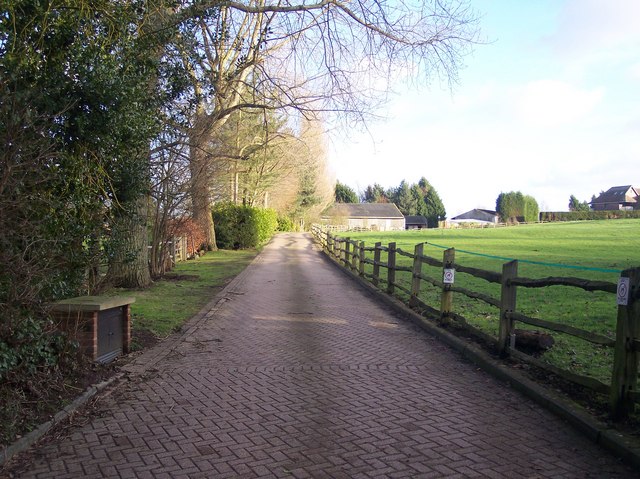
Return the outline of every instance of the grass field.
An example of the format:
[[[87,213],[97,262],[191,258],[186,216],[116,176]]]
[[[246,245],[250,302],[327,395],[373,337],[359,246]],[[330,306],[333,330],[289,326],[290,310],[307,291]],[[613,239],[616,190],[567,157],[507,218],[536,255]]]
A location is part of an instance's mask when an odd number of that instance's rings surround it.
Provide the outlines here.
[[[519,277],[538,278],[553,276],[569,276],[616,283],[622,269],[640,266],[640,220],[616,220],[567,223],[552,223],[495,228],[471,229],[439,229],[399,232],[344,233],[340,235],[366,242],[366,246],[372,246],[379,240],[384,246],[395,240],[398,248],[412,253],[417,243],[426,242],[424,254],[441,260],[445,246],[456,248],[456,263],[463,265],[499,272],[506,260],[497,257],[520,260],[518,273]],[[617,309],[615,294],[600,292],[586,292],[574,287],[553,286],[539,289],[518,288],[517,311],[537,318],[563,323],[614,338]],[[613,349],[597,346],[564,334],[554,332],[555,345],[543,356],[542,360],[574,372],[591,376],[608,383],[610,379]],[[470,323],[497,338],[499,310],[487,304],[456,293],[453,309]],[[456,273],[456,286],[487,293],[499,299],[501,286],[461,273]],[[440,300],[440,290],[423,282],[421,297],[426,303],[438,309]],[[441,270],[423,265],[423,273],[436,279],[441,279]],[[410,288],[411,274],[399,273],[396,280]],[[412,259],[400,256],[397,263],[409,266]],[[539,262],[547,264],[530,264],[525,261]],[[525,328],[524,324],[516,324],[516,328]]]

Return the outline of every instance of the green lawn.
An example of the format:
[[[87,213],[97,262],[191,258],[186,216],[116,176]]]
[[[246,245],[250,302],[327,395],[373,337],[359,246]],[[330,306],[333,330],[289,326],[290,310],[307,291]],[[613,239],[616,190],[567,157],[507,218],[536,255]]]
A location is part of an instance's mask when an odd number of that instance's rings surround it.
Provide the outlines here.
[[[552,223],[495,228],[471,229],[440,229],[400,232],[343,233],[342,235],[365,242],[366,246],[373,246],[377,240],[386,245],[395,240],[398,248],[413,253],[416,243],[427,242],[423,254],[442,260],[443,246],[456,248],[456,263],[499,272],[506,261],[491,256],[520,259],[518,276],[536,278],[551,276],[570,276],[616,283],[622,269],[640,266],[640,220],[617,220],[567,223]],[[564,323],[610,337],[614,336],[617,309],[615,294],[600,292],[586,292],[578,288],[555,286],[535,289],[518,288],[518,311],[537,318]],[[610,380],[613,350],[591,344],[564,334],[554,332],[555,346],[543,356],[543,360],[578,373],[593,376],[605,382]],[[454,311],[464,316],[470,323],[493,336],[497,336],[499,310],[485,303],[455,293],[454,298]],[[456,286],[487,293],[499,299],[501,287],[463,273],[456,273]],[[433,307],[439,308],[440,290],[423,282],[421,298]],[[423,265],[423,273],[439,280],[442,274],[441,270]],[[411,280],[411,273],[399,273],[396,279],[409,289]],[[399,256],[398,263],[407,266],[411,265],[411,258]],[[530,264],[525,261],[542,262],[547,265]],[[522,328],[526,325],[516,323],[516,327]],[[386,271],[382,270],[381,275],[385,277]]]
[[[136,331],[147,330],[162,339],[177,329],[212,299],[221,289],[247,266],[257,254],[257,250],[243,250],[239,251],[222,250],[208,253],[203,257],[179,263],[165,278],[155,282],[150,288],[143,290],[114,290],[110,293],[136,297],[132,308],[132,325],[135,340]]]

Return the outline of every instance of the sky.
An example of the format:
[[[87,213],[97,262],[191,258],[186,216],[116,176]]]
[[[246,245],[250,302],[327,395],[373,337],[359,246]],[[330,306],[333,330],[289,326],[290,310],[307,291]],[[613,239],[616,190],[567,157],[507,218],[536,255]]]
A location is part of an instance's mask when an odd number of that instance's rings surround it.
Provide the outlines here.
[[[449,218],[474,208],[495,209],[496,199],[501,192],[519,191],[536,199],[542,211],[567,211],[570,194],[584,202],[613,186],[640,184],[640,0],[470,0],[471,7],[481,16],[480,27],[485,43],[475,47],[472,54],[464,58],[457,85],[452,88],[435,82],[420,91],[413,89],[393,95],[387,107],[379,112],[385,119],[368,125],[368,132],[354,131],[347,140],[343,137],[332,138],[328,146],[329,165],[338,180],[361,193],[369,184],[378,183],[385,187],[397,186],[402,179],[415,184],[423,175],[435,187],[443,201]]]

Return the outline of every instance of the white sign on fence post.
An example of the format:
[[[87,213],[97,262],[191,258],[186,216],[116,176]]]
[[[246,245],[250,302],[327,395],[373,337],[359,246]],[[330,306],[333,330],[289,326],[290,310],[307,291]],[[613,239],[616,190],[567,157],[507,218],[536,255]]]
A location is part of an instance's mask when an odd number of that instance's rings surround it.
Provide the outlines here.
[[[629,298],[629,285],[630,279],[627,277],[620,277],[619,280],[617,290],[617,304],[621,306],[627,306]]]
[[[443,274],[443,283],[446,284],[454,284],[455,270],[456,269],[450,268],[445,268]]]

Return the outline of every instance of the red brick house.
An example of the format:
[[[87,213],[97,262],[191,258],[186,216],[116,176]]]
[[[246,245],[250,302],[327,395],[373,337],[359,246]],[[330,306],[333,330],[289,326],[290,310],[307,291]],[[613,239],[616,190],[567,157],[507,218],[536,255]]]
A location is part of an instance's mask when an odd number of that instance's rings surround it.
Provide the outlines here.
[[[590,202],[592,210],[597,211],[626,210],[640,209],[640,188],[633,187],[632,185],[626,185],[624,186],[615,186],[604,192]]]

